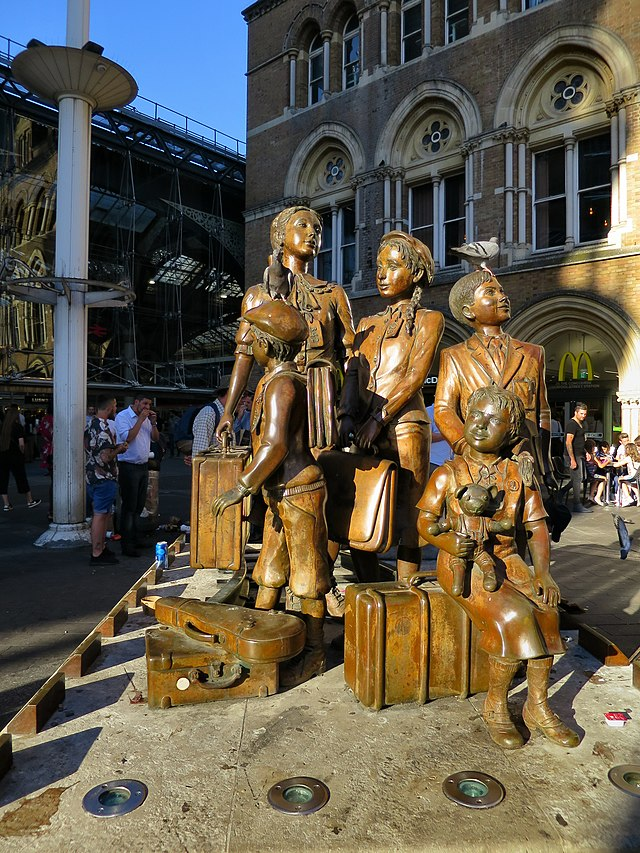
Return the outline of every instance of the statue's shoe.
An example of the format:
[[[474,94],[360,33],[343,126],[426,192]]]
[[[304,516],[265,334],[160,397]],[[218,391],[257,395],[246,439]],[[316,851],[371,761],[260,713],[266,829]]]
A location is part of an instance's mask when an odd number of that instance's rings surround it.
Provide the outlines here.
[[[281,688],[289,688],[297,686],[311,679],[312,677],[323,674],[326,670],[326,659],[324,650],[310,650],[302,653],[290,662],[286,664],[281,665],[280,671],[279,684]]]
[[[533,734],[536,730],[540,732],[548,739],[557,744],[566,748],[573,748],[579,746],[580,738],[578,734],[563,723],[557,715],[553,713],[546,703],[537,705],[530,705],[527,699],[523,708],[523,719],[529,731]]]
[[[485,708],[483,712],[483,718],[492,739],[497,745],[504,749],[514,749],[521,748],[524,744],[524,739],[513,722],[509,714],[498,708],[494,709],[487,709],[485,702]]]

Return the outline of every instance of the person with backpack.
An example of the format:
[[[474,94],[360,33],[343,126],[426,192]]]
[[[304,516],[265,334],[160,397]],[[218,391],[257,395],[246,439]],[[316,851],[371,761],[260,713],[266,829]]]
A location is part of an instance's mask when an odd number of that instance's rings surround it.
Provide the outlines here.
[[[186,455],[184,461],[186,465],[191,465],[193,455],[203,451],[213,445],[218,445],[218,440],[215,434],[219,422],[224,410],[228,392],[228,386],[223,386],[215,390],[215,398],[212,403],[201,407],[193,419],[191,452]]]

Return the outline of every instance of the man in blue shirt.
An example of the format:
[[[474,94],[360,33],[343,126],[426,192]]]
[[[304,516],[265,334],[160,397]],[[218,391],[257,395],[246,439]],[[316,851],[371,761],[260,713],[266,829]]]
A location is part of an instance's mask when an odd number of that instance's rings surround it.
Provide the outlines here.
[[[128,446],[126,451],[118,456],[121,503],[121,539],[122,553],[127,556],[136,557],[140,554],[135,547],[139,539],[138,520],[145,504],[148,480],[148,463],[151,441],[159,441],[156,413],[151,410],[151,399],[143,396],[134,398],[133,404],[116,416],[115,422],[118,442],[127,442]]]

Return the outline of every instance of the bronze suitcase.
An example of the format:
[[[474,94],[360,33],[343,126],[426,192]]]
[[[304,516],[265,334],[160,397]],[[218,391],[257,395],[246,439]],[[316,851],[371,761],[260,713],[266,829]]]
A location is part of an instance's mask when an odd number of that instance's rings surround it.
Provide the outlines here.
[[[175,598],[169,599],[162,609],[156,604],[156,611],[162,619],[182,626],[179,630],[163,626],[146,631],[146,651],[148,704],[151,709],[255,696],[263,697],[277,693],[279,684],[279,663],[296,655],[303,649],[306,633],[303,621],[289,614],[248,610],[244,608]],[[170,602],[185,602],[182,608]]]
[[[428,700],[446,696],[465,697],[472,693],[487,691],[488,684],[488,655],[478,648],[480,633],[472,624],[467,614],[435,581],[435,573],[420,573],[410,584],[399,582],[348,585],[346,590],[344,675],[346,682],[363,705],[379,710],[384,706],[411,702],[424,703]],[[415,585],[424,577],[432,578],[431,582]]]
[[[190,566],[197,569],[210,568],[240,570],[249,527],[248,520],[250,497],[238,504],[228,508],[221,516],[214,518],[211,508],[213,500],[221,494],[235,486],[246,465],[250,452],[248,448],[230,449],[213,448],[192,457],[191,526],[190,541]]]

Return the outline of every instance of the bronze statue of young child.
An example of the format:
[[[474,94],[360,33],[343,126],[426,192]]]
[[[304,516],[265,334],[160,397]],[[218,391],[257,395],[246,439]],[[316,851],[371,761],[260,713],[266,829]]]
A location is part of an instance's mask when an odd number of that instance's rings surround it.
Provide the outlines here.
[[[462,453],[435,470],[419,503],[418,529],[424,538],[439,549],[437,564],[438,579],[446,593],[453,594],[455,560],[472,560],[478,543],[472,536],[454,531],[438,532],[438,522],[449,510],[460,487],[472,483],[496,489],[502,503],[496,515],[509,526],[508,530],[489,532],[486,547],[495,562],[496,590],[485,588],[481,569],[472,567],[468,593],[455,597],[482,634],[480,645],[489,655],[489,687],[483,715],[492,739],[505,750],[522,747],[523,738],[510,717],[507,700],[509,686],[521,662],[527,661],[528,696],[523,709],[524,722],[532,733],[537,729],[550,740],[564,747],[576,747],[579,742],[579,735],[563,724],[550,708],[547,701],[548,682],[554,655],[564,653],[564,647],[559,632],[558,604],[561,594],[550,573],[550,549],[545,510],[535,482],[527,485],[511,453],[520,436],[525,413],[522,401],[511,392],[494,386],[476,389],[468,399]],[[514,531],[519,523],[524,526],[534,568],[529,567],[518,553]]]
[[[406,579],[420,569],[421,555],[416,525],[417,515],[416,505],[428,480],[430,449],[430,423],[421,390],[431,366],[444,329],[444,319],[441,313],[420,306],[423,290],[433,279],[435,267],[430,251],[421,241],[401,231],[392,231],[382,237],[378,250],[376,279],[379,292],[386,303],[384,311],[360,320],[354,341],[353,356],[349,361],[339,409],[341,442],[346,446],[352,441],[365,452],[375,452],[397,463],[399,472],[396,526],[399,537],[397,565],[398,577]],[[360,580],[377,580],[377,555],[351,551]]]
[[[330,588],[327,530],[325,517],[326,487],[324,477],[309,448],[306,380],[295,364],[295,358],[309,335],[308,325],[298,310],[283,300],[269,300],[247,311],[242,318],[251,326],[253,356],[265,372],[256,389],[251,415],[253,458],[235,487],[215,499],[211,508],[216,516],[247,496],[262,491],[267,507],[261,552],[253,572],[253,579],[259,586],[255,607],[268,610],[277,607],[282,589],[286,584],[301,601],[301,613],[307,628],[307,641],[302,656],[281,670],[280,681],[283,686],[293,686],[323,672],[326,665],[324,642],[325,595]]]

